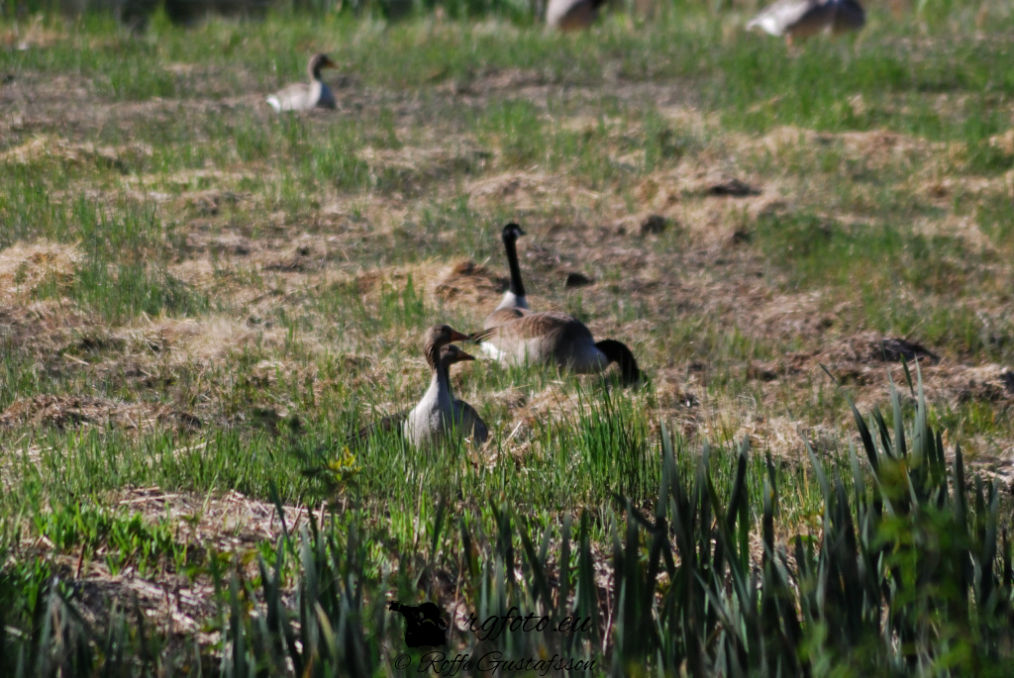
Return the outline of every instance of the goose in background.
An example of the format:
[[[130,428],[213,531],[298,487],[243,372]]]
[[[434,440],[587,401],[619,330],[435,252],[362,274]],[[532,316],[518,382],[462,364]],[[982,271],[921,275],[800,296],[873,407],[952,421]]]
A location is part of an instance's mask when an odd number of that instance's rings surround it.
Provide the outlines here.
[[[758,28],[773,36],[785,36],[787,44],[791,45],[794,39],[804,39],[821,32],[829,32],[836,35],[850,31],[857,31],[865,25],[865,11],[857,0],[780,0],[763,10],[745,25],[747,29]]]
[[[579,373],[594,373],[603,371],[612,363],[618,363],[621,373],[621,380],[624,385],[637,384],[645,378],[629,348],[621,342],[609,339],[596,342],[591,332],[582,322],[566,314],[554,312],[539,312],[525,315],[513,321],[485,330],[472,337],[487,355],[504,364],[548,363]]]
[[[518,224],[512,222],[504,226],[501,236],[507,256],[510,275],[509,286],[500,303],[496,308],[484,321],[483,329],[488,329],[517,319],[529,311],[529,308],[521,275],[516,246],[517,239],[525,234]]]
[[[571,31],[587,29],[596,19],[599,9],[607,0],[549,0],[546,12],[546,23],[551,27],[561,31]]]
[[[336,108],[336,102],[330,89],[321,79],[321,70],[325,68],[335,68],[339,67],[326,54],[318,53],[310,58],[307,69],[310,79],[309,83],[299,83],[290,85],[267,97],[267,101],[276,112],[310,110],[318,107],[332,109]]]
[[[374,431],[398,431],[412,446],[421,447],[436,444],[451,432],[462,437],[470,437],[473,445],[483,445],[488,438],[488,428],[474,408],[464,401],[454,398],[450,385],[449,372],[450,366],[459,362],[474,360],[472,356],[450,342],[458,340],[465,340],[469,337],[445,325],[438,325],[430,328],[423,336],[424,353],[432,375],[429,387],[415,407],[410,410],[385,417],[350,436],[346,441],[352,448],[366,441]]]
[[[528,307],[516,252],[516,238],[525,233],[514,223],[505,226],[502,235],[511,275],[510,286],[496,310],[485,319],[483,331],[472,336],[472,340],[479,343],[484,353],[501,363],[519,365],[530,363],[547,363],[579,373],[593,373],[602,371],[615,362],[620,368],[622,382],[626,385],[636,384],[645,378],[629,348],[621,342],[609,339],[597,342],[588,328],[580,321],[567,314],[555,312],[531,312]]]

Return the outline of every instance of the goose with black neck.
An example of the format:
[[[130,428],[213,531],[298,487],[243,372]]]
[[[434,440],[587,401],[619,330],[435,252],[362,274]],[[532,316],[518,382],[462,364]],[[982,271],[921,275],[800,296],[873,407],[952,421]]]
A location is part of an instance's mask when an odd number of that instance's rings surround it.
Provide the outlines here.
[[[594,373],[603,371],[612,363],[618,364],[623,384],[636,384],[646,378],[628,346],[612,339],[596,342],[590,330],[581,321],[567,314],[552,311],[536,312],[529,311],[516,250],[516,239],[524,233],[517,224],[511,223],[504,227],[502,234],[511,279],[510,286],[497,308],[486,318],[483,331],[472,336],[487,355],[504,364],[548,363],[578,373]]]

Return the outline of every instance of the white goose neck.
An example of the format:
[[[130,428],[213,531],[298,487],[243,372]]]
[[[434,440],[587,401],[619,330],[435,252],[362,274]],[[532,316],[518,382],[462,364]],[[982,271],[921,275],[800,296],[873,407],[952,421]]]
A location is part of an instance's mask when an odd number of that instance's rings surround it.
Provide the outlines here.
[[[449,410],[453,399],[453,395],[450,387],[448,371],[446,367],[439,367],[433,371],[430,385],[422,399],[422,403],[432,406],[436,405],[442,410]]]
[[[511,309],[515,308],[526,309],[530,309],[525,295],[515,295],[512,291],[507,291],[498,306],[495,310]]]

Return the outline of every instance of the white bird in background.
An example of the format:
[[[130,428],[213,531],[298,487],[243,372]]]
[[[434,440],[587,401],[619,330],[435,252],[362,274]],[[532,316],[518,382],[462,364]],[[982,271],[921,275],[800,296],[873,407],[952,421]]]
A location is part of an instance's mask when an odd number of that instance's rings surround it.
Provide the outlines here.
[[[307,71],[310,78],[310,83],[299,83],[290,85],[267,97],[267,101],[276,112],[310,110],[314,108],[325,108],[332,109],[336,108],[336,102],[331,91],[321,79],[321,70],[325,68],[339,68],[326,54],[320,53],[315,55],[309,60]]]
[[[794,39],[803,39],[822,32],[829,32],[833,35],[860,30],[865,24],[865,11],[857,0],[780,0],[762,11],[746,25],[747,29],[759,28],[772,36],[785,36],[787,44],[791,45]]]
[[[596,20],[599,7],[605,4],[606,0],[550,0],[546,12],[546,24],[561,31],[568,31],[581,30],[587,28]]]

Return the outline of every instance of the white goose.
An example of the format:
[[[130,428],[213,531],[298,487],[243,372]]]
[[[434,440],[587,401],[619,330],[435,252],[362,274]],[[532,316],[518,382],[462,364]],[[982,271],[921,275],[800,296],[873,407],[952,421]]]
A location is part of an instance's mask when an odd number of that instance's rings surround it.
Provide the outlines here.
[[[607,0],[550,0],[546,12],[546,23],[551,27],[561,31],[572,31],[586,29],[596,20],[599,9]]]
[[[791,45],[794,39],[803,39],[821,32],[829,32],[835,35],[850,31],[857,31],[865,25],[865,11],[857,0],[779,0],[763,10],[746,25],[747,29],[758,28],[773,36],[785,36],[787,43]]]
[[[485,321],[485,330],[472,336],[473,340],[479,342],[483,351],[495,360],[506,364],[547,363],[579,373],[601,372],[614,362],[618,364],[624,384],[636,384],[645,377],[630,349],[623,343],[609,339],[597,342],[588,328],[580,321],[566,314],[555,312],[531,312],[527,307],[515,246],[517,235],[523,234],[516,224],[508,224],[504,230],[504,242],[511,273],[511,286],[498,307]]]
[[[332,109],[336,108],[336,102],[330,89],[321,79],[321,70],[325,68],[335,68],[339,67],[326,54],[320,53],[312,56],[306,69],[310,78],[310,83],[299,83],[290,85],[267,97],[266,100],[276,112],[310,110],[314,108],[325,108]]]
[[[350,436],[347,441],[350,447],[355,447],[367,440],[374,430],[399,431],[412,446],[421,447],[436,444],[450,433],[463,437],[470,437],[473,445],[483,445],[488,438],[488,428],[473,407],[460,399],[455,399],[450,386],[449,369],[452,364],[475,359],[450,342],[457,340],[466,340],[467,336],[445,325],[438,325],[430,328],[423,336],[424,353],[432,374],[430,385],[416,406],[410,410],[388,416]]]
[[[403,425],[403,433],[410,444],[421,447],[437,443],[450,433],[469,438],[473,445],[483,445],[488,438],[488,428],[471,405],[454,397],[450,387],[449,366],[458,362],[475,360],[473,356],[454,345],[449,345],[441,348],[430,386],[418,404],[409,412]]]

